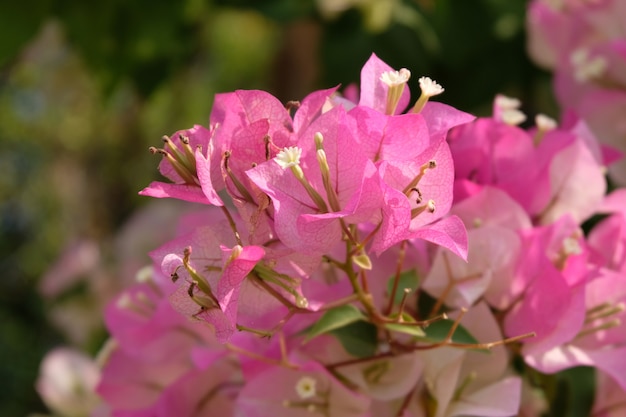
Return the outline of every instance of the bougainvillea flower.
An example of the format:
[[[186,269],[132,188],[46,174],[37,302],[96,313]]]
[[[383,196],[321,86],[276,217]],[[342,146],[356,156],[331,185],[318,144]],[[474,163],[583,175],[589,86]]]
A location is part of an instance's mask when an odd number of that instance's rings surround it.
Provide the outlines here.
[[[95,394],[95,389],[100,377],[100,371],[94,360],[77,350],[69,348],[57,348],[47,353],[41,365],[40,373],[36,383],[36,389],[46,405],[57,414],[65,416],[76,416],[87,415],[101,402]]]
[[[213,190],[204,191],[198,178],[197,164],[203,160],[203,153],[208,149],[212,132],[200,125],[196,125],[191,129],[176,132],[171,138],[164,137],[164,147],[159,149],[155,148],[150,148],[153,153],[164,155],[158,168],[162,175],[172,181],[171,183],[159,182],[153,182],[138,194],[159,198],[174,198],[186,201],[207,204],[222,205],[221,201]]]
[[[626,390],[616,383],[614,379],[602,372],[598,372],[596,379],[596,394],[593,408],[592,415],[598,417],[620,417],[626,410]]]
[[[201,417],[209,415],[217,415],[227,417],[234,416],[235,399],[243,382],[236,366],[233,362],[223,360],[212,364],[210,372],[193,369],[186,373],[164,389],[157,402],[149,409],[145,411],[145,417],[163,417],[178,416]]]
[[[485,262],[484,256],[488,257],[487,264],[497,268],[493,271],[493,276],[485,290],[483,297],[491,306],[500,309],[506,309],[513,301],[517,299],[526,287],[526,282],[515,278],[515,272],[523,249],[521,237],[518,231],[532,228],[531,220],[528,215],[520,205],[507,194],[500,189],[489,186],[485,186],[478,192],[454,206],[451,212],[462,219],[468,230],[468,235],[473,236],[476,231],[483,229],[488,230],[478,235],[486,238],[485,242],[499,243],[505,251],[500,257],[491,257],[481,251],[475,251],[470,244],[470,253],[474,253],[481,262]],[[468,278],[467,285],[472,285],[472,274],[465,274]],[[473,262],[468,259],[468,264],[461,269],[472,268]],[[496,252],[501,253],[501,248],[492,247]],[[449,258],[447,262],[458,263],[454,259]]]
[[[361,77],[359,106],[365,106],[373,109],[383,114],[387,112],[387,102],[389,94],[390,85],[381,79],[384,73],[395,73],[394,69],[379,58],[374,54],[372,54],[361,70]],[[410,98],[410,94],[408,87],[404,87],[398,100],[397,105],[392,114],[398,114],[403,112],[409,104]]]
[[[380,229],[372,242],[372,250],[378,253],[403,240],[419,237],[428,240],[428,226],[443,218],[448,212],[452,204],[452,189],[454,177],[453,164],[449,148],[444,139],[431,144],[417,157],[411,160],[402,160],[382,161],[379,167],[384,203],[382,208],[383,216]],[[462,242],[466,240],[465,231],[460,220],[458,226],[450,229],[454,234],[450,236],[452,241]],[[445,245],[454,252],[463,256],[463,243]],[[461,247],[461,254],[456,250]]]
[[[620,0],[606,0],[590,2],[569,1],[562,5],[555,5],[545,0],[535,0],[530,5],[527,22],[529,37],[529,50],[533,59],[537,62],[554,71],[556,98],[565,110],[572,110],[580,117],[584,119],[602,142],[615,147],[623,153],[626,149],[623,139],[624,133],[623,113],[626,107],[626,95],[623,90],[626,85],[626,42],[624,38],[623,23],[626,18],[626,9]],[[622,160],[609,167],[611,176],[620,184],[626,183],[626,160]]]
[[[349,417],[364,417],[368,415],[367,411],[369,407],[370,399],[363,395],[350,390],[320,365],[311,361],[297,369],[292,369],[284,367],[272,367],[247,382],[236,401],[236,417],[264,417],[268,416],[285,417],[304,417],[316,413]]]
[[[339,219],[343,219],[348,224],[366,222],[375,218],[382,204],[376,170],[373,164],[360,150],[347,127],[345,111],[342,107],[336,107],[318,117],[300,136],[296,147],[288,148],[290,152],[298,150],[299,154],[292,162],[283,162],[279,159],[265,162],[246,172],[251,180],[272,199],[274,211],[274,224],[277,236],[285,245],[300,252],[313,254],[328,252],[341,241],[342,229]],[[323,138],[323,148],[328,174],[328,180],[324,180],[315,141],[315,136]],[[307,188],[290,168],[297,165],[311,188]]]
[[[460,349],[444,348],[422,351],[420,355],[426,364],[424,371],[424,382],[434,402],[428,415],[438,417],[475,415],[499,417],[514,415],[518,411],[521,393],[521,378],[511,375],[508,366],[507,354],[503,346],[499,346],[492,349],[489,354]],[[478,303],[469,310],[460,323],[465,327],[478,339],[496,341],[502,338],[498,324],[485,303]]]
[[[316,259],[302,257],[292,251],[283,251],[270,248],[266,249],[252,245],[239,246],[231,225],[226,221],[214,221],[212,224],[208,223],[187,234],[172,241],[151,253],[152,258],[165,275],[176,281],[177,289],[169,296],[176,310],[190,318],[203,320],[214,326],[218,340],[225,342],[230,338],[239,322],[246,319],[246,313],[242,318],[238,316],[240,301],[245,310],[250,306],[251,319],[269,311],[281,305],[276,299],[245,278],[258,263],[258,278],[278,285],[276,291],[297,304],[299,299],[303,299],[299,291],[300,274],[307,275],[316,263]],[[263,273],[269,268],[265,264],[275,265],[274,273]],[[242,288],[246,289],[243,303],[239,298]]]
[[[572,340],[582,328],[585,318],[585,287],[596,274],[588,264],[589,253],[582,237],[582,232],[572,218],[566,216],[549,226],[539,227],[522,233],[523,244],[526,249],[520,260],[516,278],[528,283],[522,299],[512,308],[505,318],[504,327],[507,335],[512,336],[532,332],[536,332],[536,337],[526,340],[522,351],[527,361],[533,355],[541,353]]]
[[[622,390],[626,390],[626,364],[623,359],[626,354],[626,323],[624,319],[626,308],[626,282],[623,275],[612,271],[605,270],[598,277],[587,284],[585,301],[579,311],[583,313],[584,323],[567,343],[556,346],[548,350],[526,356],[527,363],[543,372],[551,373],[575,366],[594,366],[613,378]]]

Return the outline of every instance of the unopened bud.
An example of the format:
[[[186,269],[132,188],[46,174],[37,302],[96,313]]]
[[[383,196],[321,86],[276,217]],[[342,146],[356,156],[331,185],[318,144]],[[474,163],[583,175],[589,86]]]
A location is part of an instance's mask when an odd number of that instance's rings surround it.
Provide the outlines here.
[[[365,270],[370,270],[372,269],[372,265],[371,260],[367,254],[362,253],[353,257],[353,261],[356,265]]]
[[[308,299],[303,296],[298,294],[296,297],[296,306],[300,308],[307,308],[309,304]]]

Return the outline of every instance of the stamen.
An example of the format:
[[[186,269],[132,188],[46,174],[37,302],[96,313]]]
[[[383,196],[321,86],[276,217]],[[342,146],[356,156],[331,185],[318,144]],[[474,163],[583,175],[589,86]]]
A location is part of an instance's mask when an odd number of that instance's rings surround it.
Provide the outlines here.
[[[417,193],[418,195],[415,201],[416,201],[417,204],[419,204],[422,202],[423,198],[423,196],[421,192],[417,187],[412,187],[410,191],[413,191]]]
[[[191,277],[190,287],[188,289],[188,294],[192,300],[199,304],[200,306],[208,308],[219,308],[219,302],[213,293],[208,282],[190,265],[190,258],[192,251],[191,246],[184,248],[183,257],[183,265]],[[204,296],[206,297],[195,295],[194,289],[197,287]]]
[[[588,324],[600,319],[605,318],[619,314],[626,310],[626,305],[623,303],[619,303],[614,306],[608,303],[604,303],[595,308],[587,311],[586,314],[585,324]]]
[[[411,191],[415,189],[427,170],[436,168],[437,165],[436,160],[431,160],[421,166],[418,175],[404,188],[403,193],[408,197]],[[421,199],[421,192],[420,197]]]
[[[404,312],[405,305],[408,295],[411,293],[411,289],[409,288],[404,288],[402,297],[398,310],[398,316],[401,317]]]
[[[425,205],[419,206],[411,210],[411,218],[414,218],[421,214],[422,212],[426,211],[430,213],[434,213],[436,209],[436,205],[434,200],[430,199]]]
[[[241,183],[231,170],[229,166],[229,162],[231,155],[232,155],[230,151],[225,151],[223,157],[223,161],[224,169],[228,177],[233,183],[235,187],[241,196],[242,199],[250,203],[254,204],[254,199],[248,191],[246,187]]]
[[[271,160],[271,139],[269,135],[265,135],[264,138],[265,158],[265,159],[267,162],[270,158]]]
[[[296,110],[300,108],[301,103],[300,102],[295,100],[290,100],[292,101],[288,101],[285,105],[285,108],[292,118],[295,114]]]
[[[604,330],[608,330],[612,328],[617,327],[621,325],[621,319],[614,319],[609,321],[587,329],[585,329],[578,333],[574,340],[577,340],[585,336]]]
[[[295,146],[293,147],[284,148],[274,159],[279,166],[284,169],[289,168],[295,176],[304,187],[307,192],[320,211],[323,213],[328,213],[328,208],[326,203],[321,196],[312,186],[306,178],[302,169],[300,166],[300,160],[302,149]]]
[[[178,137],[183,145],[183,150],[185,154],[186,158],[185,159],[189,162],[190,168],[192,172],[197,172],[197,170],[194,150],[191,147],[189,138],[181,133]]]
[[[153,154],[160,154],[165,157],[178,175],[183,179],[186,184],[192,184],[197,185],[198,181],[194,175],[196,173],[192,173],[171,154],[164,149],[152,147],[149,147],[149,151]]]
[[[316,147],[316,155],[326,193],[330,206],[333,211],[340,211],[340,206],[338,196],[335,189],[330,180],[330,170],[325,152],[323,148],[323,136],[320,132],[316,132],[314,136]]]
[[[266,283],[272,283],[278,286],[290,294],[295,298],[296,306],[299,308],[307,308],[310,302],[293,287],[298,285],[299,281],[285,274],[278,272],[272,268],[262,263],[257,263],[253,270],[255,274],[251,275],[259,280],[259,284],[263,285],[265,290],[271,291],[277,291]],[[293,304],[290,301],[289,304]],[[283,298],[282,295],[279,296]]]

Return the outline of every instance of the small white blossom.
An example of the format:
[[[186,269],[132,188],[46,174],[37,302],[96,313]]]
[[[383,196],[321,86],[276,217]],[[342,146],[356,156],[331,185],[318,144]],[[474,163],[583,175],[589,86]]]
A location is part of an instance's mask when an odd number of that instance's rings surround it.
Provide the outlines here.
[[[428,97],[432,97],[440,94],[444,92],[444,88],[439,84],[435,81],[428,77],[419,77],[419,83],[422,94]]]
[[[535,123],[538,129],[545,132],[553,130],[557,127],[557,122],[553,119],[543,114],[538,114],[535,118]]]
[[[521,105],[521,101],[516,98],[510,97],[500,94],[498,94],[495,99],[495,105],[498,109],[503,110],[519,109]]]
[[[522,123],[527,119],[526,115],[522,112],[518,110],[514,109],[507,109],[501,112],[501,120],[505,123],[509,125],[516,126]]]
[[[286,169],[293,166],[297,166],[300,164],[300,160],[302,149],[296,146],[292,147],[287,147],[280,151],[274,159],[279,165],[281,168]]]
[[[316,380],[311,377],[307,376],[300,378],[296,384],[295,389],[300,399],[308,399],[314,397],[316,394]]]
[[[380,78],[381,81],[391,87],[407,83],[410,78],[411,73],[408,69],[403,68],[398,71],[389,71],[383,72]]]
[[[598,56],[592,58],[588,50],[584,48],[581,48],[574,51],[570,56],[570,63],[572,64],[574,71],[574,77],[578,82],[583,83],[602,76],[607,68],[608,64],[605,58]]]
[[[133,302],[130,295],[125,292],[117,299],[116,303],[116,307],[121,310],[132,309],[133,305]]]
[[[578,255],[582,253],[582,249],[579,242],[577,238],[571,237],[566,237],[563,241],[563,250],[564,254],[568,256],[573,255]]]

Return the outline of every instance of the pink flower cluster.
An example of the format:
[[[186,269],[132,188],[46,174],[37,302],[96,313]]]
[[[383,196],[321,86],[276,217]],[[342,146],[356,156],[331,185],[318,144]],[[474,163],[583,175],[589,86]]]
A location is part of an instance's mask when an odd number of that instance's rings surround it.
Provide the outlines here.
[[[554,72],[554,86],[557,99],[563,111],[573,112],[586,121],[602,143],[615,147],[622,153],[626,153],[626,46],[626,4],[621,0],[534,0],[529,6],[527,24],[529,40],[527,46],[532,59],[540,65]],[[626,185],[626,158],[611,166],[610,172],[614,180],[621,185]]]
[[[409,108],[408,69],[395,71],[373,54],[361,72],[360,97],[340,96],[336,88],[314,92],[300,102],[282,103],[263,91],[240,91],[217,95],[208,128],[198,126],[164,138],[160,170],[171,182],[154,182],[140,193],[147,196],[175,198],[206,205],[206,209],[181,219],[177,238],[152,252],[153,265],[141,274],[139,282],[117,297],[106,310],[106,321],[112,340],[107,349],[97,392],[108,406],[107,415],[119,417],[196,416],[296,417],[313,415],[350,417],[541,416],[547,402],[532,385],[535,376],[581,365],[597,367],[604,391],[596,396],[597,415],[618,416],[626,398],[626,330],[622,321],[626,304],[626,189],[606,195],[605,172],[610,160],[584,123],[570,118],[561,125],[542,115],[528,131],[517,126],[525,117],[515,99],[496,97],[493,117],[479,119],[429,98],[444,91],[435,81],[420,78],[421,97]],[[597,213],[606,216],[585,235],[581,225]]]

